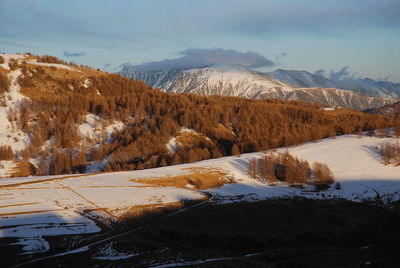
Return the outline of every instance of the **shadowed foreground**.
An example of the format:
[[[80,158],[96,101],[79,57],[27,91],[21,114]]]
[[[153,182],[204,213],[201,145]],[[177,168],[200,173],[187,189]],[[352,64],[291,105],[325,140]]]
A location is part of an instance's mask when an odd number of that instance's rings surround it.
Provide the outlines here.
[[[206,205],[197,207],[180,214],[173,215],[137,231],[96,246],[85,252],[44,261],[30,265],[34,267],[50,267],[56,264],[60,267],[86,266],[109,267],[146,267],[150,266],[169,267],[173,263],[179,266],[191,265],[195,267],[364,267],[399,267],[400,259],[396,249],[400,248],[400,231],[397,225],[400,220],[400,205],[395,203],[391,208],[384,208],[368,203],[357,203],[341,200],[278,199],[251,203],[239,203],[224,205]]]

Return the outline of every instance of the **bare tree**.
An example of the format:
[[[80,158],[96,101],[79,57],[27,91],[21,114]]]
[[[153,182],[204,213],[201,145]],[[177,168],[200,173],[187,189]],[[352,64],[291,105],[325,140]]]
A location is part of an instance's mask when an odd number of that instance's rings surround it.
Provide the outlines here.
[[[258,168],[258,161],[256,159],[252,159],[249,161],[248,170],[248,175],[253,178],[255,179],[257,178]]]

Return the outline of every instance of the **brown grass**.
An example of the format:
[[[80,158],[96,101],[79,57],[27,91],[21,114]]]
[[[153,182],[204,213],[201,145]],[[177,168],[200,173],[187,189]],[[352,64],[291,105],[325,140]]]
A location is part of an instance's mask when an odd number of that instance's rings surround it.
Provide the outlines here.
[[[28,162],[18,161],[16,161],[17,166],[14,168],[14,172],[11,175],[11,177],[24,177],[28,176],[33,175],[35,174],[37,169],[36,168],[34,165]]]
[[[220,124],[212,130],[215,131],[213,132],[218,133],[218,135],[222,138],[228,140],[233,140],[235,138],[231,128],[230,124]]]
[[[337,109],[330,111],[332,110],[324,110],[325,113],[330,114],[335,116],[344,115],[352,115],[356,114],[359,115],[363,115],[364,113],[359,111],[348,109],[350,108],[337,108]]]
[[[217,188],[223,185],[234,182],[231,180],[226,178],[226,173],[219,171],[206,171],[176,176],[163,178],[151,178],[131,179],[132,183],[133,182],[163,187],[173,187],[180,188],[201,190],[213,188]]]
[[[12,172],[6,177],[26,177],[32,175],[34,175],[36,171],[36,169],[34,165],[28,162],[20,161],[16,160],[12,160],[15,165],[16,165],[12,170]]]
[[[166,210],[170,210],[172,211],[179,210],[184,208],[184,202],[172,202],[174,203],[160,204],[154,204],[140,205],[131,207],[128,211],[118,218],[121,220],[131,219],[134,218],[143,217],[149,214],[150,213],[154,214],[159,213]]]
[[[212,142],[208,140],[207,137],[199,133],[185,132],[181,132],[177,137],[176,135],[176,140],[180,147],[183,148],[190,148],[199,147],[201,143],[202,144],[208,144]]]
[[[71,94],[75,94],[82,90],[86,92],[87,94],[92,95],[96,94],[96,90],[88,88],[89,89],[82,88],[82,83],[89,77],[95,77],[99,76],[99,72],[91,69],[82,68],[73,66],[73,70],[59,68],[32,64],[22,63],[17,67],[23,67],[25,75],[19,81],[21,88],[21,92],[29,97],[34,97],[47,96],[50,94],[63,94],[67,93]]]
[[[217,171],[225,174],[226,176],[226,172],[222,169],[214,167],[187,167],[183,168],[180,168],[183,170],[187,170],[192,172],[192,173],[209,172],[217,172]]]

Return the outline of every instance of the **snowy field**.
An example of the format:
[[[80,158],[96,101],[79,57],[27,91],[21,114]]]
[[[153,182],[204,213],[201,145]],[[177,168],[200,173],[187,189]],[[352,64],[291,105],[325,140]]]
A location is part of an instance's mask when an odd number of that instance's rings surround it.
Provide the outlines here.
[[[244,200],[253,201],[276,197],[288,197],[301,196],[309,198],[344,198],[355,201],[375,197],[377,192],[384,198],[400,199],[400,167],[385,165],[381,162],[376,148],[381,144],[396,139],[388,138],[364,137],[360,139],[353,135],[348,135],[289,148],[289,152],[309,162],[319,161],[327,164],[333,172],[337,182],[341,183],[341,189],[335,189],[334,185],[328,190],[321,192],[313,192],[313,186],[307,186],[302,189],[280,184],[271,186],[266,183],[254,180],[246,175],[248,160],[264,156],[262,152],[202,161],[195,163],[146,170],[95,174],[15,178],[0,179],[0,238],[15,237],[27,252],[48,250],[48,245],[43,237],[70,234],[96,233],[101,231],[98,222],[107,225],[118,220],[134,206],[162,206],[184,200],[198,200],[206,198],[204,193],[190,188],[158,187],[132,182],[133,178],[150,178],[168,177],[192,173],[194,168],[205,168],[224,171],[235,183],[225,185],[219,188],[204,190],[214,196],[215,202],[223,203]]]

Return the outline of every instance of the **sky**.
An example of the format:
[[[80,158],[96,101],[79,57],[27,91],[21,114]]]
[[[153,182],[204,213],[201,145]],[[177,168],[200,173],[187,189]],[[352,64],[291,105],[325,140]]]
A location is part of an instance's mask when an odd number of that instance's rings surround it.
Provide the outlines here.
[[[386,79],[400,83],[399,63],[400,59],[400,0],[394,0],[239,0],[67,0],[0,0],[0,51],[11,53],[29,52],[42,55],[47,54],[56,56],[65,60],[88,65],[111,72],[118,71],[121,65],[127,63],[148,67],[157,64],[172,64],[186,62],[201,61],[244,62],[245,66],[263,71],[271,71],[277,68],[325,72],[339,71],[346,67],[350,76]]]

